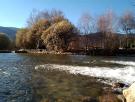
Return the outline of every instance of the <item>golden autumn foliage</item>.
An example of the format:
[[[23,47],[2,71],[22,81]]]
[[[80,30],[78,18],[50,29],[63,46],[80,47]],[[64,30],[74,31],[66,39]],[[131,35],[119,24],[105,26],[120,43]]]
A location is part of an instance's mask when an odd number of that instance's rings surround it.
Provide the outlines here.
[[[64,21],[60,21],[59,23],[56,23],[51,26],[45,31],[43,32],[42,39],[44,42],[48,50],[61,51],[66,50],[68,46],[69,42],[69,40],[75,33],[74,28],[75,28],[71,23],[66,20],[62,20]]]
[[[42,48],[46,48],[48,50],[58,51],[62,51],[66,50],[68,45],[69,41],[70,38],[75,35],[75,27],[65,18],[64,17],[61,11],[54,10],[50,12],[51,13],[47,12],[41,13],[42,15],[36,15],[39,17],[38,20],[34,20],[37,21],[33,23],[30,27],[24,29],[20,29],[17,33],[16,36],[16,46],[20,48],[31,48],[35,49]],[[44,17],[43,15],[44,14]]]
[[[27,43],[26,45],[27,41],[27,39],[26,34],[28,30],[24,28],[21,29],[20,28],[17,32],[16,37],[16,46],[21,48],[26,47]]]

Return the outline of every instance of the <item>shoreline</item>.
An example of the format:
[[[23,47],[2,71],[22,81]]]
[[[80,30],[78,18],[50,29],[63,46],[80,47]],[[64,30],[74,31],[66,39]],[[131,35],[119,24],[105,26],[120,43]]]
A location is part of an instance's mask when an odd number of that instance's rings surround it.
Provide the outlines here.
[[[83,55],[98,56],[135,56],[135,49],[122,49],[114,50],[100,49],[92,49],[86,52],[82,51],[74,51],[60,52],[51,51],[47,51],[43,49],[22,49],[18,50],[0,50],[0,53],[22,53],[37,54],[47,54],[62,55]]]

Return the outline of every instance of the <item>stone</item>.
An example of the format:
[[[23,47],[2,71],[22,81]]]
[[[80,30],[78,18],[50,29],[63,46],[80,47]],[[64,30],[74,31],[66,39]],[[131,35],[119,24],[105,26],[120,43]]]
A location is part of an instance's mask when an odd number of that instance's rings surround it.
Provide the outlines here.
[[[124,90],[123,89],[123,94],[126,99],[126,102],[135,102],[135,83],[133,83],[130,87]]]

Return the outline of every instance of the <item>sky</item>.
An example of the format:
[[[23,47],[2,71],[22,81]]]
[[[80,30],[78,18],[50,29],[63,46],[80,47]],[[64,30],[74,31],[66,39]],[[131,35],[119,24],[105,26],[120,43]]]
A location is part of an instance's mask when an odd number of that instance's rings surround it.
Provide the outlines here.
[[[106,11],[110,9],[117,13],[115,14],[121,15],[124,11],[129,10],[135,11],[135,6],[132,6],[135,4],[135,0],[0,0],[0,26],[11,27],[17,27],[19,28],[24,27],[28,24],[26,23],[33,9],[42,10],[50,10],[55,8],[56,9],[63,11],[65,15],[72,23],[76,25],[82,13],[83,14],[84,12],[88,12],[92,15],[95,16],[100,15]]]

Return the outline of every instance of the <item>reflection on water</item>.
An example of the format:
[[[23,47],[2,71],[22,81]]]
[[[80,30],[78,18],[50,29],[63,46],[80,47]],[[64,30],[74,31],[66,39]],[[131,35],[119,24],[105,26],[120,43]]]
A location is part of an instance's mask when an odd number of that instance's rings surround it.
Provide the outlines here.
[[[11,53],[9,54],[0,54],[0,102],[53,102],[72,102],[81,102],[81,99],[86,96],[97,97],[103,94],[103,86],[106,86],[105,85],[96,81],[96,78],[94,78],[86,76],[69,74],[68,72],[64,71],[60,71],[54,68],[55,69],[50,69],[50,68],[35,70],[35,67],[40,65],[51,64],[65,65],[68,66],[70,65],[75,66],[85,66],[93,68],[98,66],[98,68],[106,67],[112,69],[117,67],[118,68],[124,68],[129,66],[133,67],[128,64],[122,64],[122,62],[118,63],[111,62],[112,61],[119,61],[119,60],[128,62],[129,60],[133,64],[135,59],[134,58],[134,57],[99,57],[81,56],[73,55],[45,55],[15,54]],[[106,62],[106,61],[110,61],[110,62]]]

